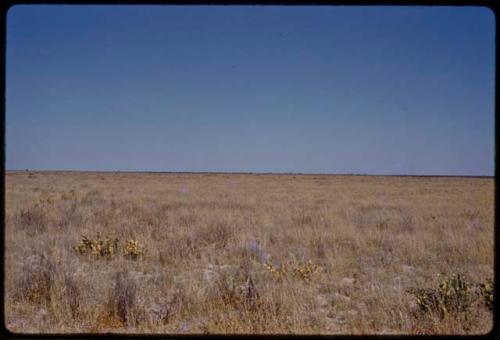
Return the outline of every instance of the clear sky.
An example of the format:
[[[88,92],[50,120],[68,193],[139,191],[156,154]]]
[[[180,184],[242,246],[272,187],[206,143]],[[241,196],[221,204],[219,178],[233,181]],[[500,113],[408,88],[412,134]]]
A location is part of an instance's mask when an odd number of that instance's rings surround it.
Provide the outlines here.
[[[336,7],[188,6],[19,6],[9,9],[7,21],[6,169],[114,170],[133,171],[218,171],[444,175],[494,175],[494,14],[489,9],[476,7]]]

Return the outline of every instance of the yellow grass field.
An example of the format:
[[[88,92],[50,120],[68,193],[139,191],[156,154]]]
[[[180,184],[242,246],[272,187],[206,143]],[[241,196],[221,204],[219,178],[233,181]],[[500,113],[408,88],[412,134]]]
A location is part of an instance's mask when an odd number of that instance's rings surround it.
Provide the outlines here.
[[[485,334],[492,328],[492,314],[488,306],[488,279],[493,278],[494,182],[493,178],[454,178],[300,175],[50,172],[6,172],[5,241],[5,302],[6,326],[13,332],[73,333],[78,332],[154,333],[325,334]],[[443,290],[456,283],[461,287],[439,296],[439,284]]]

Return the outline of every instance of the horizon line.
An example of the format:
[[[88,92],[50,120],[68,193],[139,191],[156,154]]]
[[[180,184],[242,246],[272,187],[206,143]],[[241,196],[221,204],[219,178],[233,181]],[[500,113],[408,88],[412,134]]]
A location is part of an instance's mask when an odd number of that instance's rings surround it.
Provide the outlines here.
[[[444,175],[422,174],[380,174],[358,173],[319,173],[297,172],[275,172],[243,171],[161,171],[139,170],[61,170],[56,170],[18,169],[4,169],[4,172],[72,172],[105,173],[134,173],[169,174],[233,174],[256,175],[295,175],[318,176],[365,176],[388,177],[442,177],[465,178],[495,178],[495,175]]]

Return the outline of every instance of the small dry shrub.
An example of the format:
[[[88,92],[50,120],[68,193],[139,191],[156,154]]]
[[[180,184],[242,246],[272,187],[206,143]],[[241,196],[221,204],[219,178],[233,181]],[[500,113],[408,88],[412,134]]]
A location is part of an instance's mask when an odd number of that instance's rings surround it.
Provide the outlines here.
[[[83,221],[83,216],[79,213],[78,209],[78,203],[75,201],[68,200],[60,202],[59,207],[59,221],[57,224],[58,228],[65,229],[70,225],[81,225]]]
[[[295,225],[302,227],[306,226],[311,225],[315,222],[315,217],[316,217],[311,210],[306,207],[299,207],[301,208],[297,208],[292,211],[292,223]]]
[[[216,295],[208,297],[202,307],[208,312],[209,317],[205,325],[207,331],[217,333],[262,333],[276,327],[284,326],[286,316],[281,311],[283,307],[279,301],[274,301],[264,298],[260,293],[257,287],[254,276],[243,265],[236,273],[227,271],[221,273],[217,280],[215,288]]]
[[[127,325],[119,318],[119,317],[109,313],[109,311],[101,311],[97,316],[94,324],[90,329],[90,333],[102,333],[111,330],[123,328]]]
[[[164,313],[161,321],[165,324],[169,323],[174,316],[180,316],[184,312],[185,312],[190,308],[187,306],[193,305],[192,299],[185,290],[178,288],[173,291],[168,297],[166,306],[164,306]]]
[[[140,248],[138,241],[133,239],[130,239],[125,242],[125,244],[123,248],[123,255],[127,258],[129,258],[135,260],[141,256],[144,255],[144,250],[141,246]]]
[[[310,260],[306,262],[295,262],[291,261],[287,264],[285,263],[279,267],[274,265],[270,260],[264,263],[265,268],[279,281],[281,281],[287,276],[292,276],[300,279],[306,282],[310,282],[312,278],[322,271],[322,267],[315,264]]]
[[[112,202],[108,205],[101,205],[92,209],[94,223],[102,226],[107,227],[115,220],[118,215],[118,210],[114,201],[110,201]]]
[[[242,267],[237,270],[236,273],[231,273],[227,271],[219,271],[215,284],[215,290],[216,294],[215,303],[221,303],[224,305],[237,309],[254,309],[258,307],[260,298],[260,295],[255,285],[254,279],[247,269]]]
[[[487,279],[486,281],[480,284],[479,283],[479,288],[482,299],[487,308],[491,311],[493,310],[493,306],[494,306],[493,302],[494,294],[494,285],[492,279]]]
[[[19,227],[27,232],[28,236],[34,236],[40,233],[47,232],[47,227],[48,219],[46,214],[43,208],[40,204],[36,203],[28,208],[22,208],[17,217]]]
[[[309,282],[313,276],[319,273],[322,269],[320,266],[313,264],[311,260],[310,260],[305,263],[296,263],[293,269],[293,272],[295,276],[307,282]]]
[[[317,258],[322,260],[326,259],[327,254],[328,250],[332,248],[334,243],[330,235],[322,235],[318,233],[311,237],[309,242],[308,249],[311,249],[313,256]]]
[[[50,301],[51,297],[50,292],[54,285],[55,269],[54,263],[44,254],[39,255],[35,254],[28,257],[22,268],[22,273],[20,281],[18,284],[18,294],[21,299],[25,299],[33,303],[46,303]]]
[[[271,256],[262,245],[260,241],[256,239],[251,239],[248,246],[241,249],[241,253],[244,258],[249,258],[260,262],[264,262],[268,261],[271,257]]]
[[[263,265],[274,277],[277,281],[281,282],[284,278],[289,272],[287,266],[286,268],[286,264],[281,265],[283,266],[278,266],[274,265],[271,261],[266,261]]]
[[[77,199],[76,191],[73,189],[72,189],[68,191],[69,192],[63,191],[61,194],[61,200],[65,200],[74,201]]]
[[[225,248],[229,244],[230,240],[233,235],[233,231],[229,224],[225,222],[215,222],[210,224],[198,233],[196,237],[199,237],[200,243],[204,243],[208,245],[213,245],[217,248]]]
[[[401,221],[400,225],[401,229],[405,232],[411,233],[414,232],[415,228],[415,219],[412,215],[406,214],[405,214],[401,217]]]
[[[186,212],[182,211],[184,212],[180,212],[179,216],[177,218],[179,225],[185,227],[189,227],[194,225],[198,219],[196,214],[195,213],[191,211]]]
[[[68,304],[73,318],[75,318],[78,314],[81,298],[79,289],[77,283],[73,277],[65,273],[64,278],[64,291],[66,298]]]
[[[111,293],[108,302],[108,308],[109,316],[119,319],[123,324],[132,325],[134,324],[137,316],[136,309],[136,300],[137,288],[133,280],[126,271],[121,271],[116,273],[113,284]]]
[[[39,196],[39,200],[40,204],[45,205],[50,205],[54,203],[54,200],[49,191],[43,191],[42,190]],[[51,190],[50,192],[52,192]]]
[[[200,245],[198,242],[198,238],[193,237],[193,235],[188,235],[184,234],[175,238],[172,238],[165,240],[165,245],[159,252],[159,260],[162,265],[167,265],[178,264],[180,261],[192,259],[193,257],[198,259],[201,258]]]
[[[89,206],[97,205],[101,205],[105,203],[105,200],[101,198],[98,190],[91,190],[84,195],[80,201],[81,206],[82,205]]]
[[[390,228],[399,223],[404,223],[400,219],[404,212],[400,207],[390,206],[385,206],[372,204],[370,205],[362,206],[358,208],[358,209],[352,217],[353,221],[356,226],[361,228],[374,227],[381,230],[385,230]]]

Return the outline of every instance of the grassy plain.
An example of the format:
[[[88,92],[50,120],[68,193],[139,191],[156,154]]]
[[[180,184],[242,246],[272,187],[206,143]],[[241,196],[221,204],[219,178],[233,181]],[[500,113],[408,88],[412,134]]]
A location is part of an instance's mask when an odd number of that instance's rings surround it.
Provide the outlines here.
[[[420,312],[412,288],[436,288],[440,281],[438,274],[449,276],[460,273],[473,283],[493,278],[494,180],[486,178],[445,178],[302,175],[50,172],[22,172],[5,173],[5,301],[6,325],[11,331],[59,333],[70,332],[163,333],[384,334],[487,333],[492,325],[492,313],[478,300],[464,313],[433,314]],[[94,240],[97,234],[119,240],[113,254],[82,254],[73,248],[80,244],[84,236]],[[122,246],[128,240],[137,240],[137,256],[124,256]]]

